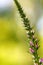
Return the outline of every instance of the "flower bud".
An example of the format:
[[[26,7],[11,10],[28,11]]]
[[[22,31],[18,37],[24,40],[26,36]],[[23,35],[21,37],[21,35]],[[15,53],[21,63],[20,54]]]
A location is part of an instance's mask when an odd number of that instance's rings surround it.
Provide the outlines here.
[[[41,64],[43,62],[43,58],[40,58],[39,61]]]
[[[34,30],[31,30],[31,33],[34,34],[35,33]]]
[[[39,47],[37,43],[35,46],[38,50]]]
[[[30,46],[34,46],[33,42],[31,40],[30,42]]]
[[[34,41],[35,37],[35,36],[33,35],[32,37]]]
[[[31,48],[29,49],[31,53],[32,53],[36,52]]]

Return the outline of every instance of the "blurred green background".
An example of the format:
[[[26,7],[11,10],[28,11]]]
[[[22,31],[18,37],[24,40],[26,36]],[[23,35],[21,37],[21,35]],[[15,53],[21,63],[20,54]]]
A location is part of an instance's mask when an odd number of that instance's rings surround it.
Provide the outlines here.
[[[29,51],[29,43],[26,32],[22,19],[21,19],[16,6],[13,0],[0,0],[0,65],[33,65],[33,59],[31,54],[27,52]],[[30,21],[31,26],[33,26],[36,33],[35,35],[40,39],[40,43],[39,41],[40,44],[40,47],[38,51],[39,56],[42,57],[43,57],[43,24],[42,26],[43,22],[43,0],[18,0],[21,5],[23,8],[23,9]],[[9,4],[4,4],[8,2],[12,4],[10,4],[10,7]],[[9,6],[5,6],[7,5],[8,5]]]

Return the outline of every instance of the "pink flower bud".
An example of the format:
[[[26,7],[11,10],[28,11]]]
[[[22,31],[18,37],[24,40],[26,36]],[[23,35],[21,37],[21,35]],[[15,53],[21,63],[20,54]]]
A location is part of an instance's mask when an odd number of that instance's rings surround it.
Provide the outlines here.
[[[34,45],[37,47],[35,48],[38,48],[38,44]]]
[[[43,62],[43,58],[40,58],[39,61],[41,64]]]
[[[31,40],[30,42],[30,46],[34,46],[33,42]]]
[[[29,49],[31,53],[34,53],[34,50],[31,48]]]

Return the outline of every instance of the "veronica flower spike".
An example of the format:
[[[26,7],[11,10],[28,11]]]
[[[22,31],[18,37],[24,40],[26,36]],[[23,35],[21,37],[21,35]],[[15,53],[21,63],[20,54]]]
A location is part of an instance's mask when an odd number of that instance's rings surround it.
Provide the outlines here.
[[[37,52],[39,48],[38,39],[36,39],[35,34],[35,32],[30,25],[29,21],[30,23],[30,21],[26,16],[24,12],[25,11],[23,11],[21,6],[17,0],[14,0],[15,3],[17,7],[19,12],[24,24],[25,28],[28,33],[27,33],[29,41],[30,39],[29,45],[30,43],[30,48],[29,49],[31,53],[34,57],[33,60],[35,61],[34,64],[35,65],[42,65],[43,59],[43,58],[40,58]]]

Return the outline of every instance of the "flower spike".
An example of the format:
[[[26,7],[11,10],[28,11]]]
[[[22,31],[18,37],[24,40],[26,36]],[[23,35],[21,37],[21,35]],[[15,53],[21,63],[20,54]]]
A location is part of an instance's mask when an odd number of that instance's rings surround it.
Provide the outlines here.
[[[31,26],[30,25],[29,21],[30,23],[29,19],[28,19],[23,11],[22,7],[21,6],[17,0],[14,0],[15,3],[17,7],[21,17],[23,20],[24,25],[26,30],[28,33],[27,33],[29,40],[30,38],[30,42],[29,45],[30,43],[30,48],[29,49],[31,53],[34,57],[35,58],[33,58],[35,62],[34,61],[34,65],[42,65],[43,59],[43,58],[40,58],[37,52],[39,48],[38,40],[35,38],[35,33]]]

